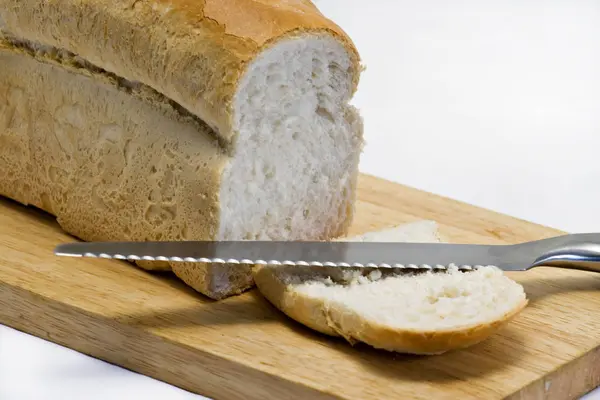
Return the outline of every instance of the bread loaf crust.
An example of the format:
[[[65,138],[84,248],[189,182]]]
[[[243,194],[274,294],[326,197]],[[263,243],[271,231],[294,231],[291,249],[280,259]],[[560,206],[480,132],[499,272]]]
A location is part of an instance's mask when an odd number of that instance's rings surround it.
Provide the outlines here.
[[[74,0],[0,0],[0,17],[5,23],[4,29],[21,38],[67,50],[108,71],[130,80],[142,82],[173,100],[203,120],[218,133],[224,147],[231,146],[236,134],[232,121],[232,104],[238,83],[250,61],[258,54],[281,39],[307,32],[332,35],[343,43],[352,60],[351,74],[353,83],[352,94],[356,89],[360,71],[358,52],[350,39],[342,29],[327,18],[308,0],[93,0],[83,2]]]
[[[179,114],[151,93],[120,86],[111,78],[73,65],[69,66],[49,58],[35,57],[0,40],[0,147],[0,194],[44,210],[56,216],[59,223],[66,231],[84,240],[158,240],[165,238],[214,237],[218,229],[219,215],[218,189],[223,166],[227,160],[220,147],[207,133],[209,129]],[[173,178],[187,182],[184,187],[176,188]],[[165,220],[158,224],[156,218]]]

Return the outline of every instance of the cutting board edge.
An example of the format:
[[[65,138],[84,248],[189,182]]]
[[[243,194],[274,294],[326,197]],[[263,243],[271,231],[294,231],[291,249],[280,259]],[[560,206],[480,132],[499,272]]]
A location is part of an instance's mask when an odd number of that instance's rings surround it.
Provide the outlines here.
[[[505,400],[539,399],[552,400],[577,399],[594,390],[600,388],[600,344],[592,350],[584,354],[577,358],[571,360],[556,370],[545,376],[541,377],[527,385],[524,386],[505,398]],[[587,372],[588,376],[583,379],[574,379],[574,376],[581,375],[582,371]],[[595,369],[586,368],[586,364],[596,366]]]

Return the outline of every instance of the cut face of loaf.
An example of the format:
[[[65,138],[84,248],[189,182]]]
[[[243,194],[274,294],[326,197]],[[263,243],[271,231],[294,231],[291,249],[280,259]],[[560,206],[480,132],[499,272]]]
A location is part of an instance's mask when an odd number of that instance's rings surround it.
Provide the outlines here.
[[[124,8],[125,1],[50,2],[0,0],[0,174],[0,194],[51,212],[66,231],[84,240],[197,240],[230,239],[324,240],[343,235],[352,221],[359,157],[363,142],[361,118],[348,103],[357,85],[359,68],[356,50],[340,29],[323,17],[309,2],[299,2],[297,7],[264,4],[239,17],[245,22],[241,27],[230,23],[232,9],[241,11],[250,5],[242,1],[207,2],[197,15],[189,10],[202,4],[176,1],[168,11],[160,0],[139,2],[132,9]],[[168,264],[146,263],[141,266],[153,269],[172,269],[185,282],[202,293],[216,299],[239,293],[253,285],[250,267],[180,263]]]
[[[333,336],[342,336],[351,343],[363,342],[376,348],[405,353],[420,354],[437,354],[474,345],[488,338],[522,309],[527,303],[523,287],[507,277],[496,267],[487,267],[471,272],[462,272],[452,268],[445,272],[400,273],[384,269],[314,268],[291,266],[264,266],[255,270],[255,280],[258,288],[268,300],[290,317],[315,330]],[[351,240],[373,241],[439,242],[436,224],[431,221],[422,221],[356,237]]]

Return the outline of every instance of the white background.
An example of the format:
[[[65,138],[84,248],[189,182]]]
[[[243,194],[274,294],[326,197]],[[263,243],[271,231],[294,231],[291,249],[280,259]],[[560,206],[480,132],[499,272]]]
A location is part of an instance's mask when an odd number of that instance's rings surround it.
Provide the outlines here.
[[[600,163],[596,155],[600,147],[600,0],[510,0],[496,1],[474,0],[315,0],[322,11],[341,25],[354,39],[367,67],[354,103],[361,108],[365,121],[367,144],[360,170],[399,182],[571,232],[600,231]],[[0,326],[0,400],[130,399],[134,398],[171,400],[200,398],[170,386]]]

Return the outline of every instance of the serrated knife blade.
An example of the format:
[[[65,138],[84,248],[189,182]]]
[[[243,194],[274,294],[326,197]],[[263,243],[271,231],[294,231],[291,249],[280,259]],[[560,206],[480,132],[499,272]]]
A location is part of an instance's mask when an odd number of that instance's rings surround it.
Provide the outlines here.
[[[61,244],[54,249],[57,256],[110,258],[135,261],[207,262],[214,263],[310,265],[344,267],[409,268],[443,269],[453,264],[462,269],[472,269],[484,265],[492,265],[507,271],[525,270],[538,265],[554,265],[596,271],[600,262],[600,234],[574,234],[517,244],[507,245],[389,242],[346,242],[342,241],[324,242],[298,241],[178,241],[138,242],[81,242]]]

